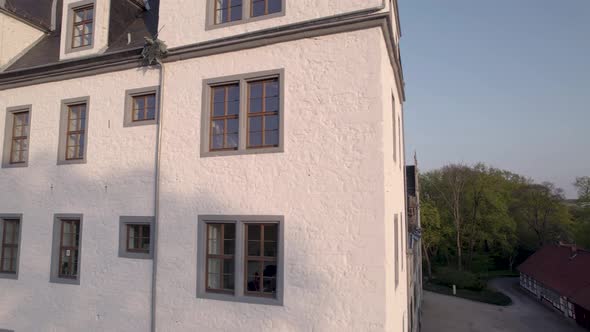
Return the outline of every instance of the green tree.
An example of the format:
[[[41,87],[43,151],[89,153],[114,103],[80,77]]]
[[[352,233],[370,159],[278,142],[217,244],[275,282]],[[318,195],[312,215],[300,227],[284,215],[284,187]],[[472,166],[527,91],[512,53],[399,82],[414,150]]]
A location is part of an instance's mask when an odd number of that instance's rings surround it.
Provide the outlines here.
[[[431,258],[437,251],[443,239],[443,228],[438,210],[430,201],[423,201],[420,205],[420,218],[422,229],[422,241],[423,255],[426,262],[427,272],[429,279],[432,279],[432,267]]]
[[[577,189],[578,193],[578,200],[582,202],[590,202],[590,176],[583,176],[581,177],[577,177],[574,184]]]
[[[527,229],[533,232],[536,238],[536,242],[537,247],[560,240],[569,241],[568,229],[571,225],[571,217],[567,208],[563,203],[564,200],[562,191],[550,183],[545,183],[541,184],[531,184],[525,185],[515,191],[513,204],[511,210],[516,219],[523,224],[527,226]]]

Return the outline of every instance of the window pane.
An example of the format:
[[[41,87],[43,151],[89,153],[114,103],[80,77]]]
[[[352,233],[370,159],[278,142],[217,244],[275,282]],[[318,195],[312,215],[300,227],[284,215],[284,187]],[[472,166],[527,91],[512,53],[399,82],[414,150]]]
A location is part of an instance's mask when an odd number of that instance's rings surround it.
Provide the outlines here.
[[[272,262],[265,262],[264,264],[263,277],[263,292],[268,293],[275,293],[276,291],[276,284],[277,268],[276,263]]]
[[[227,121],[227,133],[231,134],[235,133],[237,134],[239,130],[239,120],[237,119],[230,119],[228,120]]]
[[[147,112],[147,116],[146,119],[149,120],[154,120],[155,118],[155,108],[148,108]]]
[[[272,79],[274,80],[266,81],[265,84],[266,94],[264,95],[268,98],[271,97],[275,97],[279,96],[279,86],[278,79]]]
[[[94,11],[93,6],[92,8],[88,8],[86,11],[86,20],[92,20],[93,18],[93,13]]]
[[[235,115],[239,114],[239,101],[229,101],[228,104],[227,115]]]
[[[237,148],[238,146],[239,137],[238,134],[228,134],[227,137],[227,144],[226,148]]]
[[[262,116],[258,116],[256,117],[250,117],[249,120],[249,126],[248,128],[249,132],[258,132],[262,131]]]
[[[249,145],[247,146],[252,147],[261,146],[262,144],[262,133],[250,133],[249,138]]]
[[[219,246],[220,246],[221,236],[221,231],[222,225],[208,225],[208,254],[211,254],[216,255],[221,254]]]
[[[263,84],[262,82],[259,82],[255,83],[250,83],[250,98],[262,98]]]
[[[73,40],[73,48],[82,46],[82,36],[77,36],[79,37],[74,37]]]
[[[279,142],[279,138],[278,131],[266,131],[265,134],[265,145],[269,145],[278,146]]]
[[[267,131],[278,130],[279,128],[279,119],[278,115],[274,115],[270,116],[265,116],[265,130]]]
[[[253,0],[252,3],[252,16],[256,17],[259,16],[265,15],[265,0]]]
[[[222,149],[223,147],[223,142],[224,138],[223,135],[215,135],[213,136],[212,137],[211,148],[214,149]]]
[[[217,87],[213,88],[213,93],[214,97],[213,102],[216,103],[223,103],[225,100],[225,88],[223,87]]]
[[[261,263],[257,261],[247,261],[247,291],[254,292],[260,291],[261,271]]]
[[[225,121],[223,120],[214,120],[213,122],[213,126],[212,131],[213,135],[219,135],[224,133],[224,127]]]
[[[147,107],[150,108],[155,108],[156,101],[155,94],[152,94],[147,96]]]
[[[266,99],[265,112],[275,112],[279,111],[279,98],[277,97],[267,97]]]
[[[248,236],[248,240],[260,240],[261,226],[259,225],[247,225]]]
[[[250,256],[260,256],[260,249],[261,245],[260,241],[253,240],[249,240],[248,243],[248,250],[247,255]]]
[[[282,0],[268,0],[268,12],[269,14],[279,12],[282,10]]]
[[[262,112],[263,109],[262,102],[263,104],[262,99],[250,99],[250,103],[249,110],[250,113],[257,113]]]
[[[239,85],[233,85],[228,87],[228,101],[239,101]]]
[[[230,21],[237,21],[242,19],[242,1],[240,0],[232,0],[232,4],[230,15]]]
[[[81,21],[85,20],[85,11],[83,10],[76,10],[74,14],[74,22],[77,23],[81,22]]]

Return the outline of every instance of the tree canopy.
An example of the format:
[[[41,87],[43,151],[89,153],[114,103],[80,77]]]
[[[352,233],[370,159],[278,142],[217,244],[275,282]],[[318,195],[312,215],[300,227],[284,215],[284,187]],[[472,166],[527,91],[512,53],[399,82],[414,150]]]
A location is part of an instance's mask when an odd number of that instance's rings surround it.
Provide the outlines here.
[[[590,247],[590,205],[578,204],[568,204],[563,195],[562,190],[549,183],[537,183],[523,176],[507,171],[480,164],[471,166],[460,164],[453,164],[422,174],[420,178],[421,196],[421,217],[423,232],[423,253],[427,275],[431,276],[431,266],[450,266],[460,270],[464,269],[474,272],[480,272],[496,269],[510,269],[540,247],[547,244],[560,242],[577,242],[581,245]],[[590,177],[582,177],[575,180],[580,194],[579,202],[590,202]]]

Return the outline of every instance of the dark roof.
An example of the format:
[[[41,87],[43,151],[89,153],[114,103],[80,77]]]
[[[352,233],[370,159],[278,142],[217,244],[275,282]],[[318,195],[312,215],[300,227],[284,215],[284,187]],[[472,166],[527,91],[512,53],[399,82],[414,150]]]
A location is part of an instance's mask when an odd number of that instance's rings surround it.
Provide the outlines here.
[[[590,252],[579,248],[575,252],[571,245],[548,245],[541,248],[518,267],[519,271],[530,276],[534,279],[563,296],[567,296],[572,301],[590,311]]]
[[[104,54],[114,53],[120,51],[131,49],[141,48],[145,42],[144,37],[153,37],[157,34],[158,24],[158,20],[159,0],[150,0],[150,5],[151,9],[147,11],[134,4],[135,1],[119,0],[111,0],[111,5],[109,23],[109,34],[108,38],[109,44],[108,48]],[[60,49],[60,42],[63,0],[57,0],[56,30],[50,33],[43,39],[17,60],[9,67],[4,71],[6,72],[59,63]],[[131,42],[128,44],[128,33],[131,37]],[[29,1],[51,1],[49,0],[26,0]],[[18,1],[16,0],[6,0],[9,1]]]
[[[52,14],[52,6],[53,0],[4,0],[4,4],[3,9],[10,12],[23,19],[33,24],[48,30],[51,28]],[[3,0],[0,0],[1,4]]]

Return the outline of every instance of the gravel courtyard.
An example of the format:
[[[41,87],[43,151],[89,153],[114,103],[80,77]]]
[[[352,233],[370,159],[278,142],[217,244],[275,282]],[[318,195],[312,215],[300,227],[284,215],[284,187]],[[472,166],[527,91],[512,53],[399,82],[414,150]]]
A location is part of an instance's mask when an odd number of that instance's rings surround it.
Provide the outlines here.
[[[518,278],[503,278],[492,281],[491,286],[503,292],[512,299],[513,304],[506,307],[491,305],[425,291],[424,295],[422,327],[422,332],[493,332],[497,331],[536,332],[541,331],[554,332],[588,332],[570,320],[522,293],[517,288]]]

